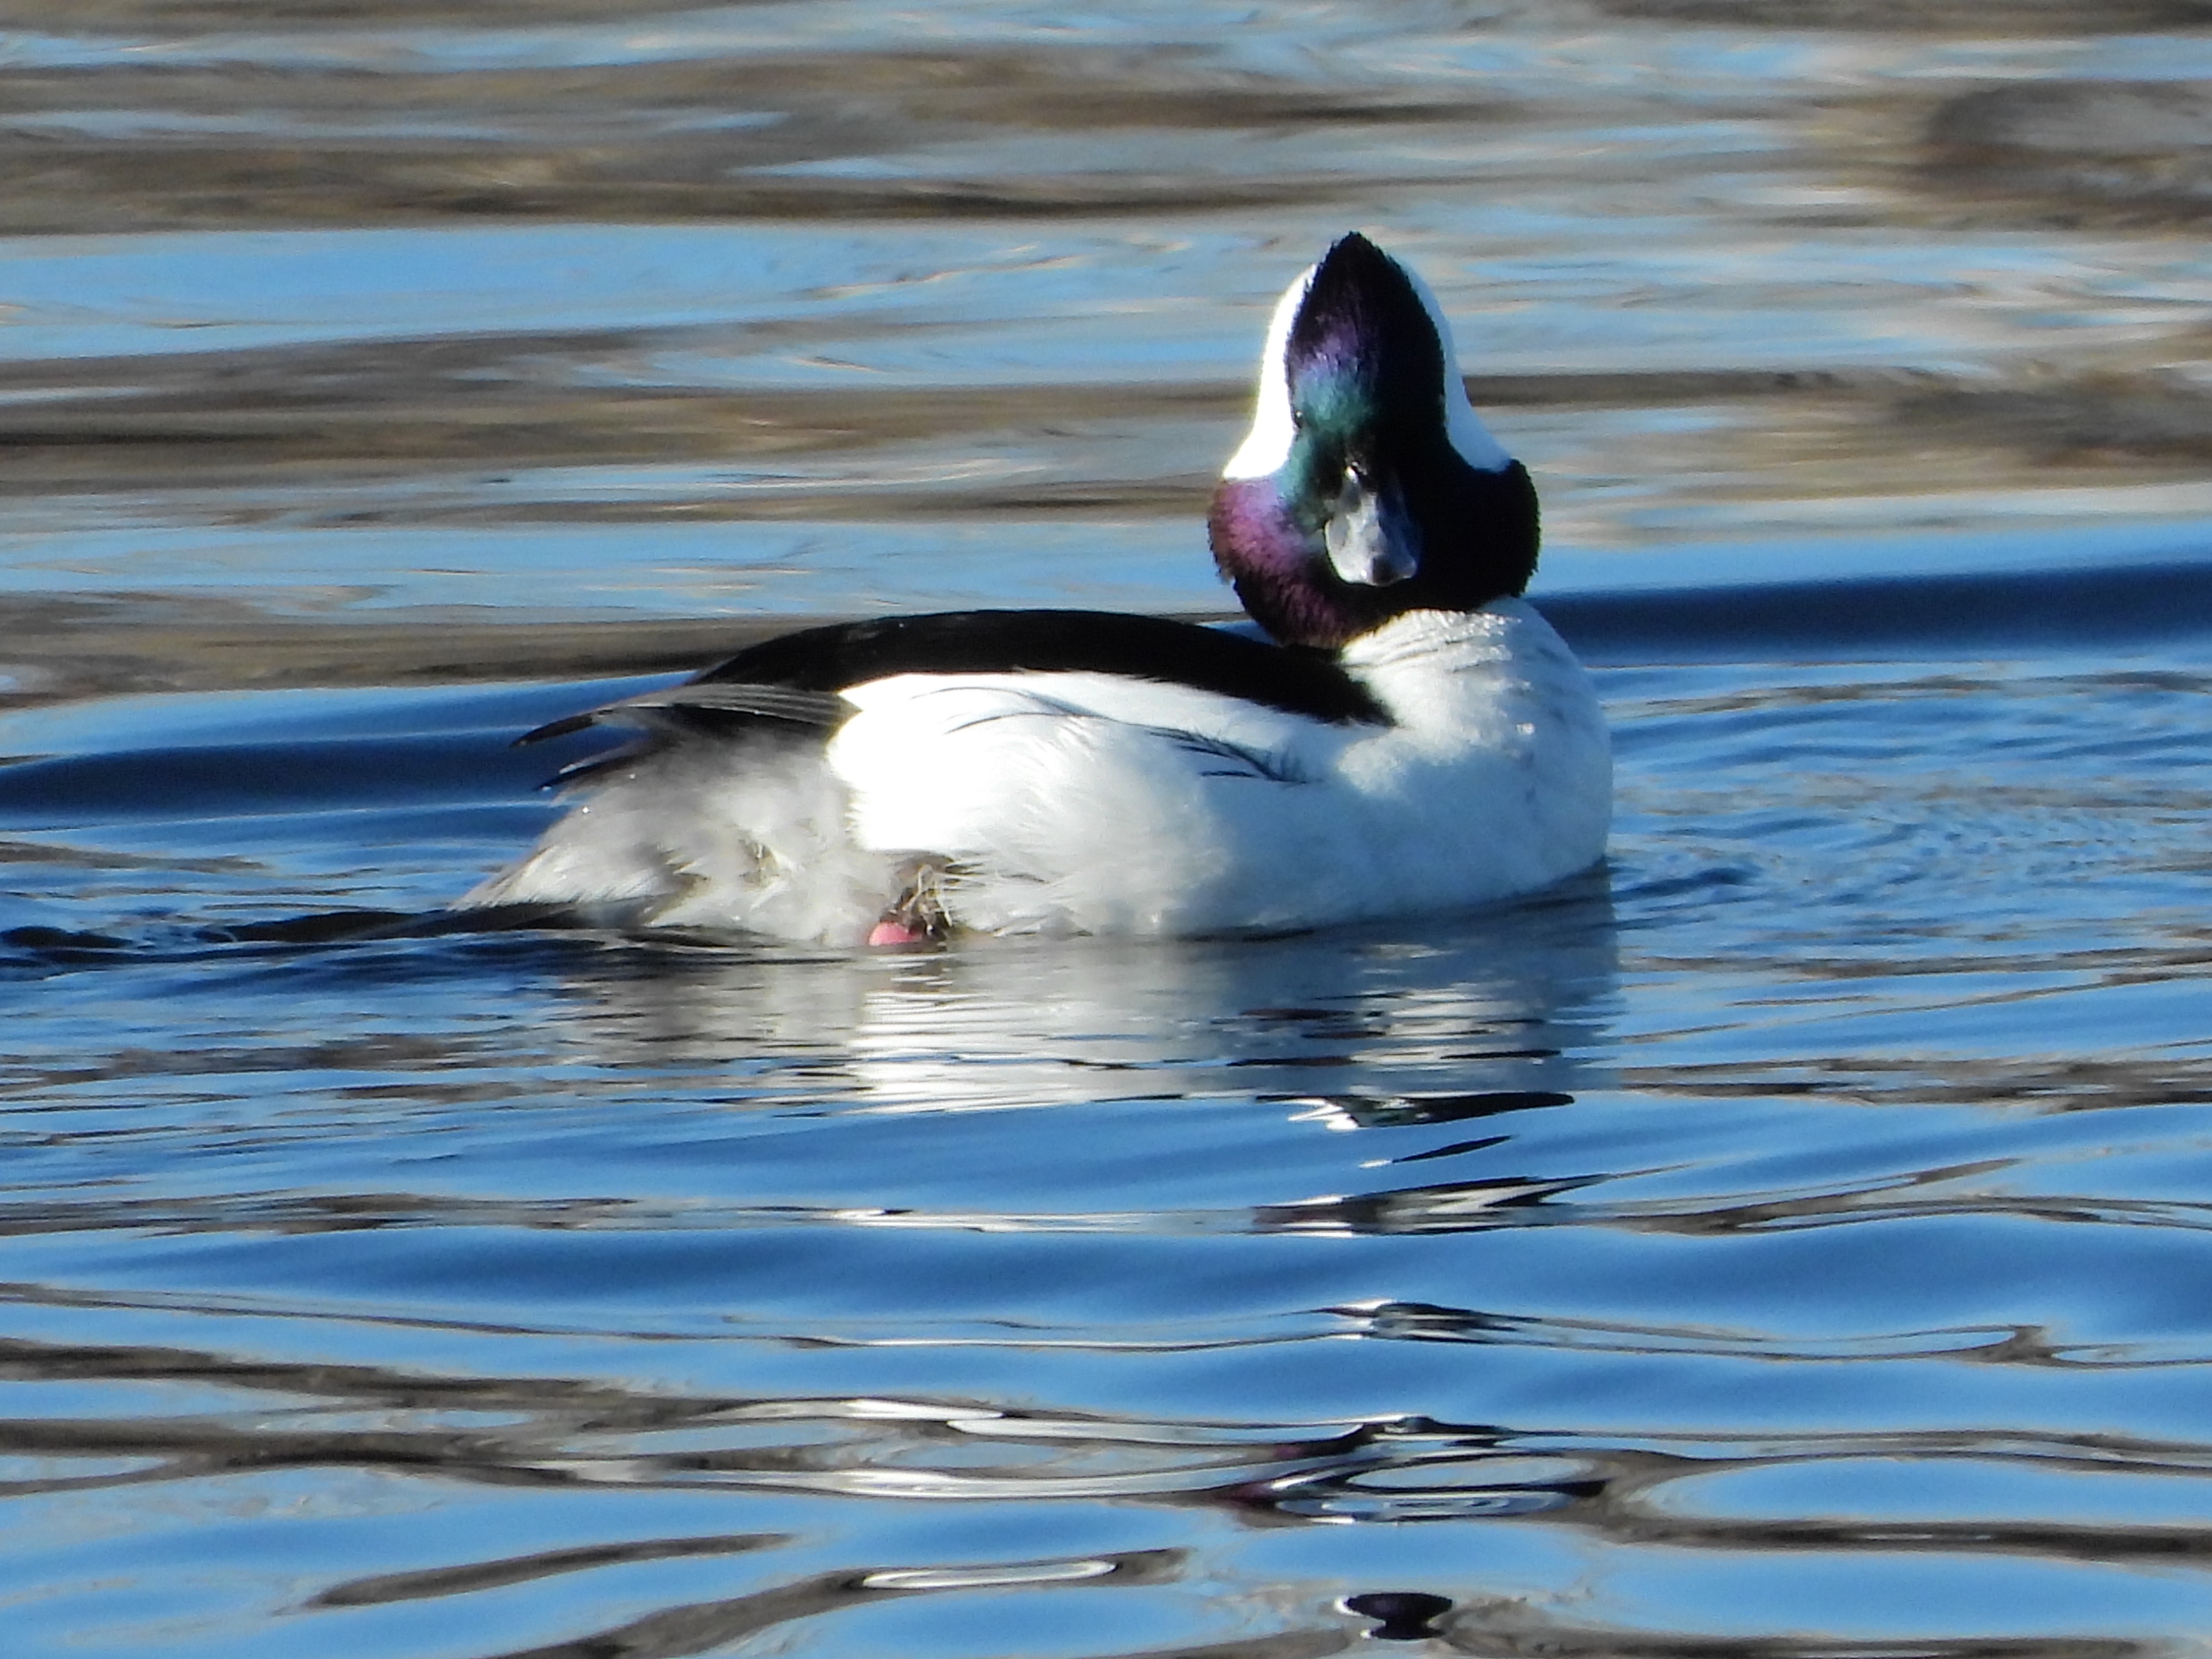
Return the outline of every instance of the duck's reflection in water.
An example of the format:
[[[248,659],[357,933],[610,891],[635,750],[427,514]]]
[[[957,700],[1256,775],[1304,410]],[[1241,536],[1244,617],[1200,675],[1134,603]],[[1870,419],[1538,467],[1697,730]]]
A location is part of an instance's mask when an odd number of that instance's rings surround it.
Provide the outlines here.
[[[1395,1111],[1392,1101],[1498,1092],[1572,1093],[1571,1080],[1613,1003],[1619,952],[1608,891],[1595,875],[1533,902],[1407,929],[1340,930],[1290,937],[1134,943],[1103,939],[980,941],[921,954],[810,954],[664,942],[591,957],[592,971],[570,977],[558,1040],[595,1064],[724,1068],[774,1078],[777,1091],[834,1110],[960,1111],[1139,1097],[1221,1097],[1346,1100],[1346,1121]]]

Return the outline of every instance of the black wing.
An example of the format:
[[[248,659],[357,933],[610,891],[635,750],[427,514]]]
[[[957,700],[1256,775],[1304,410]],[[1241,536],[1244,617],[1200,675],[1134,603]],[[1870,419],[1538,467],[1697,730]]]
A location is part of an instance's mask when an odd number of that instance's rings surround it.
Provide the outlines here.
[[[835,730],[854,709],[836,696],[773,685],[726,684],[696,680],[629,698],[538,726],[515,740],[517,746],[531,744],[604,724],[629,727],[637,734],[630,743],[569,763],[547,781],[546,787],[567,786],[642,759],[680,738],[703,734],[731,737],[769,725],[791,734]]]
[[[766,720],[832,730],[854,710],[838,696],[774,684],[724,684],[702,678],[627,698],[537,726],[515,741],[525,745],[568,734],[600,723],[615,723],[672,733],[690,729],[723,728]]]

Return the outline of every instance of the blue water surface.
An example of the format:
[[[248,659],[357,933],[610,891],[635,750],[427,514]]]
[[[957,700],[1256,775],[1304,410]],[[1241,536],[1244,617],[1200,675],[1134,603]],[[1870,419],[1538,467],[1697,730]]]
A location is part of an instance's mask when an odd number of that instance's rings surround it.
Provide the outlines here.
[[[2207,1022],[2212,552],[2201,207],[2208,30],[2188,8],[1647,3],[1249,9],[651,7],[549,0],[542,15],[116,1],[88,16],[29,0],[0,55],[0,126],[35,160],[0,198],[0,1592],[9,1655],[666,1659],[691,1654],[1277,1659],[1363,1651],[1763,1659],[2119,1659],[2212,1648],[2212,1022]],[[1420,266],[1453,316],[1477,401],[1542,488],[1549,544],[1534,595],[1595,672],[1615,732],[1620,815],[1605,866],[1519,906],[1262,941],[1004,940],[876,953],[442,917],[560,810],[538,785],[571,752],[513,738],[797,620],[979,604],[1219,612],[1201,516],[1281,284],[1353,224]]]

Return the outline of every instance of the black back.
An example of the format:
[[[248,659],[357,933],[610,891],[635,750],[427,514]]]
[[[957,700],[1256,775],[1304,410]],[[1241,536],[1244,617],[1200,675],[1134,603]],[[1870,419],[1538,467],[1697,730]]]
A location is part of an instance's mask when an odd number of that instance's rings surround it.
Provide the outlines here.
[[[781,635],[752,647],[698,676],[696,682],[773,685],[824,693],[902,673],[1099,672],[1194,687],[1334,723],[1389,723],[1388,714],[1364,687],[1345,671],[1333,652],[1283,646],[1210,627],[1160,617],[1073,610],[1019,610],[938,613],[823,626]]]

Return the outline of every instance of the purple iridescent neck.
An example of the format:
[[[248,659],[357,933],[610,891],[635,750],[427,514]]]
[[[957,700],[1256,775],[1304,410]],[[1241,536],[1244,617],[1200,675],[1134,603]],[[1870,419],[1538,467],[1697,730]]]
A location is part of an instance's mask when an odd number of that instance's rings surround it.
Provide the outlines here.
[[[1217,567],[1233,586],[1248,613],[1281,643],[1335,649],[1399,616],[1418,610],[1470,611],[1523,591],[1535,565],[1539,538],[1538,507],[1534,487],[1518,462],[1491,473],[1458,464],[1401,471],[1407,507],[1419,524],[1424,551],[1419,571],[1408,580],[1379,586],[1345,581],[1332,568],[1319,535],[1302,525],[1280,483],[1273,477],[1221,480],[1214,493],[1207,522]]]

